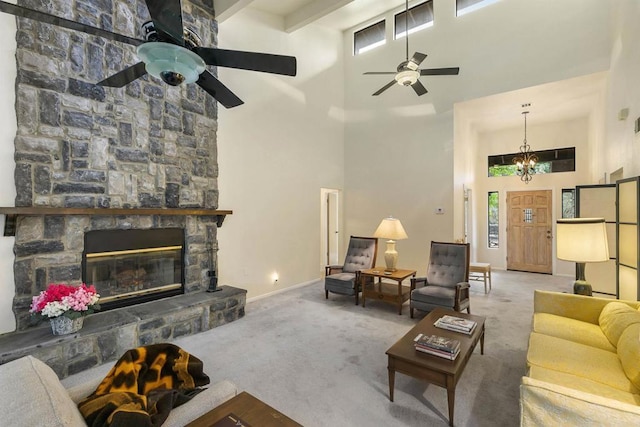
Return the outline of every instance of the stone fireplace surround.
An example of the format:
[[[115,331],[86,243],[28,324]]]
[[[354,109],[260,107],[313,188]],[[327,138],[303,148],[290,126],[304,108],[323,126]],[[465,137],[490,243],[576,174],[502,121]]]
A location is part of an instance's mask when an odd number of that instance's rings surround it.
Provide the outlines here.
[[[216,215],[184,215],[180,210],[201,209],[216,211],[218,202],[216,133],[217,129],[217,103],[195,84],[172,88],[146,75],[121,89],[104,88],[93,84],[137,61],[133,47],[26,19],[17,18],[17,70],[16,91],[17,133],[15,141],[16,207],[51,208],[51,213],[17,216],[14,254],[16,332],[0,336],[0,363],[32,353],[51,365],[61,377],[115,358],[127,348],[196,333],[243,316],[246,291],[228,287],[217,293],[206,293],[209,269],[216,269],[216,225],[222,223]],[[89,316],[83,329],[77,336],[53,338],[46,326],[34,329],[28,327],[30,299],[50,283],[80,283],[84,232],[94,230],[172,228],[185,228],[185,295]],[[19,4],[137,38],[139,26],[149,18],[145,2],[133,0],[113,2],[109,0],[50,2],[19,0]],[[217,29],[210,0],[183,1],[184,23],[195,30],[207,46],[217,46]],[[94,208],[96,213],[67,215],[55,212],[71,208]],[[163,214],[140,215],[136,209],[164,209]],[[214,253],[211,263],[207,245]],[[123,214],[122,209],[131,209],[131,214]]]

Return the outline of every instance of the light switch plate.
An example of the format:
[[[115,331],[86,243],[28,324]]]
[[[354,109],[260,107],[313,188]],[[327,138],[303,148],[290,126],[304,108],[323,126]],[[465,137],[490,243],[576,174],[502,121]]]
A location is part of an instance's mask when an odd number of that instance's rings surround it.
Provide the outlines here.
[[[445,213],[444,208],[440,207],[436,207],[438,208],[435,208],[435,214],[440,215],[444,214]]]

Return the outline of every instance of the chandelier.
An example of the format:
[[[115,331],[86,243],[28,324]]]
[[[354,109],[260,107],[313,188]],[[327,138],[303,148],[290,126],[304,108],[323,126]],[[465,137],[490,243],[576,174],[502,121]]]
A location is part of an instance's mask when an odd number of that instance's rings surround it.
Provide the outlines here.
[[[538,157],[531,149],[527,142],[526,129],[526,118],[529,111],[523,111],[524,119],[524,138],[523,143],[520,147],[520,152],[514,157],[513,161],[517,168],[517,173],[527,185],[532,178],[532,175],[535,174],[535,166],[538,161]],[[523,107],[529,106],[531,104],[524,104]]]

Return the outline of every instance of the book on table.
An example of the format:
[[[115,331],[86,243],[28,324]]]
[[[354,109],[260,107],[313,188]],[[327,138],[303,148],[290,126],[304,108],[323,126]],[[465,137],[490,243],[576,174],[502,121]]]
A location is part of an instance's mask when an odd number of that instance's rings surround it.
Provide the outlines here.
[[[467,334],[471,334],[474,330],[477,325],[475,321],[458,317],[446,315],[438,319],[434,324],[434,326],[445,329],[457,332],[461,332]]]
[[[459,348],[453,353],[451,353],[431,348],[420,346],[415,346],[417,351],[440,357],[446,359],[451,360],[455,360],[459,354],[460,350]]]
[[[421,333],[416,336],[414,343],[416,350],[434,355],[452,360],[456,358],[460,350],[460,342],[455,339],[433,335],[426,335]]]

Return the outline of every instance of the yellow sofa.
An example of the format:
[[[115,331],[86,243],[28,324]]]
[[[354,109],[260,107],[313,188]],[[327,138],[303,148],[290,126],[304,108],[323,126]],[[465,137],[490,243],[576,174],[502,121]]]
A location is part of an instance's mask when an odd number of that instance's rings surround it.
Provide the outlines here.
[[[530,335],[527,356],[528,375],[522,378],[520,389],[521,426],[548,426],[552,425],[575,426],[621,426],[640,425],[640,302],[624,301],[545,291],[535,291],[533,329]]]

